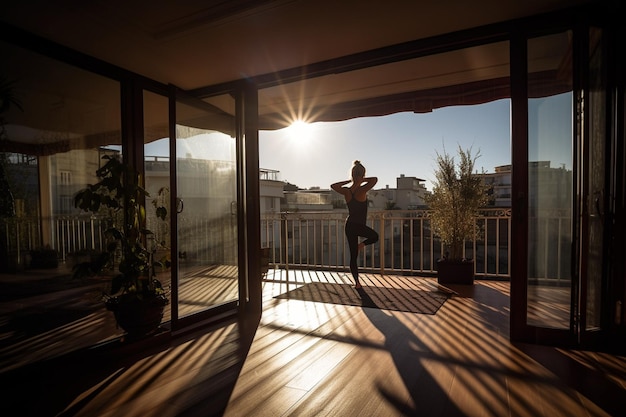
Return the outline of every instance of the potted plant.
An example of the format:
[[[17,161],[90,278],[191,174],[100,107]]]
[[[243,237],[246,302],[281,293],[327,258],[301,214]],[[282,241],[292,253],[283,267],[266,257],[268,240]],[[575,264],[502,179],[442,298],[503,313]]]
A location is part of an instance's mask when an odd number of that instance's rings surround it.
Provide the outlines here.
[[[103,209],[108,209],[113,217],[117,215],[122,221],[113,222],[106,232],[109,241],[106,250],[93,260],[76,264],[73,269],[74,278],[97,274],[118,262],[119,273],[114,275],[111,281],[110,293],[104,295],[106,308],[114,313],[118,325],[131,335],[144,335],[155,331],[160,324],[165,305],[169,302],[161,282],[156,277],[156,267],[169,267],[154,259],[156,249],[148,250],[147,241],[152,234],[145,226],[146,217],[145,200],[149,195],[141,185],[141,176],[126,165],[116,156],[105,155],[101,158],[107,162],[95,172],[100,181],[81,190],[74,196],[74,206],[85,211],[96,213]],[[167,214],[165,207],[157,207],[158,218],[164,218]]]
[[[464,258],[464,249],[465,241],[479,234],[475,233],[477,228],[476,217],[480,208],[488,204],[488,190],[481,177],[474,172],[475,161],[480,157],[480,151],[473,155],[471,149],[463,150],[459,145],[458,154],[459,159],[457,164],[454,157],[445,152],[441,154],[437,153],[435,176],[432,193],[425,198],[430,210],[430,223],[434,233],[440,237],[444,245],[445,254],[437,263],[438,282],[442,284],[473,284],[474,278],[474,260]]]

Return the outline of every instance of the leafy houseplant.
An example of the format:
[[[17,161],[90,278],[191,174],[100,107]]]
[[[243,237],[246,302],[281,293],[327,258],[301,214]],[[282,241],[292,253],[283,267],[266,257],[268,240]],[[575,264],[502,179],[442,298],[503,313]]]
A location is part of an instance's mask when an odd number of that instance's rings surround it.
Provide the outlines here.
[[[147,240],[152,233],[145,228],[146,213],[145,200],[149,195],[141,185],[141,177],[117,157],[106,155],[101,158],[107,162],[95,172],[100,181],[78,192],[74,198],[74,206],[88,212],[97,213],[103,209],[108,209],[112,214],[121,213],[123,218],[121,227],[112,224],[106,233],[109,240],[105,251],[93,260],[77,264],[74,268],[74,276],[79,277],[96,274],[111,266],[119,259],[118,273],[112,277],[110,294],[105,294],[105,306],[113,312],[119,325],[130,334],[144,334],[149,333],[158,327],[162,318],[164,306],[169,302],[161,282],[156,277],[156,268],[170,266],[154,260],[155,250],[147,249]],[[167,214],[165,207],[157,207],[157,217],[164,219]]]
[[[475,162],[480,156],[479,152],[473,155],[471,149],[463,150],[459,145],[458,154],[459,159],[457,164],[453,156],[445,152],[441,154],[437,153],[435,179],[432,193],[426,197],[426,201],[429,206],[431,226],[433,230],[441,239],[446,249],[445,255],[437,264],[439,283],[473,283],[473,261],[463,257],[463,252],[465,240],[474,238],[477,226],[476,217],[480,208],[488,204],[489,200],[486,186],[479,175],[474,173]],[[445,276],[448,268],[457,266],[471,271],[471,276],[461,277],[459,272],[453,272],[454,276]]]

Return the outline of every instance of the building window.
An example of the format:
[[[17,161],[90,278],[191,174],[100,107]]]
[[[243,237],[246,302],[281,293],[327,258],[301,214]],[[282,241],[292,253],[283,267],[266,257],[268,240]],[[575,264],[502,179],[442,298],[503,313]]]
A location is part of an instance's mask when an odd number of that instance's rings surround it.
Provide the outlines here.
[[[73,183],[72,182],[71,180],[72,176],[70,171],[61,171],[59,174],[59,185],[62,186],[69,186]]]

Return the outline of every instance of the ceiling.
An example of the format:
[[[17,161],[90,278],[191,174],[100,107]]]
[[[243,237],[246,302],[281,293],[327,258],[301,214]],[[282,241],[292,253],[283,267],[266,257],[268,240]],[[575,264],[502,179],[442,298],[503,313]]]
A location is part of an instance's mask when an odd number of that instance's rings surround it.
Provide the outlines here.
[[[589,0],[397,0],[389,2],[354,0],[129,0],[32,0],[2,2],[0,9],[1,20],[76,50],[161,82],[174,84],[183,89],[188,90],[243,78],[261,75],[383,47],[465,29],[556,10],[589,2]]]
[[[476,27],[558,10],[588,3],[594,0],[394,0],[387,2],[354,0],[93,0],[33,0],[1,2],[0,20],[75,50],[160,82],[173,84],[184,90],[192,90],[245,78],[265,76],[382,48]],[[495,81],[508,78],[508,43],[500,42],[345,72],[335,73],[301,81],[275,84],[259,91],[259,111],[262,128],[270,129],[284,126],[297,117],[311,120],[341,120],[362,115],[386,114],[398,111],[431,111],[442,87],[471,85],[474,89],[462,88],[453,92],[468,102],[489,100],[508,93]],[[230,114],[233,110],[219,104],[222,97],[204,100]],[[477,98],[476,93],[485,89],[486,84],[495,94],[493,98],[488,94]],[[416,101],[416,92],[430,91],[429,96]],[[75,79],[74,94],[80,94],[78,75]],[[389,97],[382,106],[373,100],[381,97]],[[69,101],[66,90],[58,96]],[[49,85],[47,92],[53,96],[54,85]],[[454,101],[447,98],[440,105],[448,105]]]

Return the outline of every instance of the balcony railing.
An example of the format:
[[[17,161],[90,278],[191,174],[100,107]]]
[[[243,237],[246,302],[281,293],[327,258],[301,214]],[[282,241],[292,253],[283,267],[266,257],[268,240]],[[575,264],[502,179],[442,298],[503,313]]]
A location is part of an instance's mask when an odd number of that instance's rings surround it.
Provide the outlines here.
[[[349,254],[344,232],[344,224],[346,213],[334,211],[330,212],[285,212],[263,214],[261,220],[261,233],[262,247],[270,248],[270,264],[280,267],[323,269],[346,268],[349,262]],[[444,255],[444,248],[440,239],[430,231],[429,210],[388,210],[384,211],[369,211],[368,224],[381,236],[378,244],[366,247],[365,256],[359,257],[360,269],[384,273],[423,274],[436,274],[436,261]],[[483,210],[477,220],[479,235],[465,244],[465,257],[475,259],[475,271],[477,276],[508,279],[510,275],[510,260],[511,212],[509,208]]]
[[[335,210],[323,212],[288,212],[266,213],[261,216],[261,246],[269,249],[269,263],[275,267],[326,270],[347,269],[349,258],[348,248],[344,233],[345,212]],[[370,211],[368,222],[380,235],[379,243],[366,248],[364,255],[359,257],[360,266],[364,271],[421,275],[436,274],[436,261],[445,253],[442,242],[431,230],[428,210],[386,210],[382,211]],[[107,220],[93,216],[82,215],[38,221],[33,218],[17,218],[3,221],[0,227],[6,252],[26,259],[30,251],[41,247],[40,239],[41,228],[49,225],[53,232],[51,247],[57,251],[61,261],[66,261],[71,255],[83,252],[100,251],[105,248],[104,233],[109,224]],[[477,219],[477,236],[465,244],[465,257],[474,259],[477,278],[509,279],[511,274],[511,208],[483,209]],[[571,218],[552,213],[552,217],[544,216],[528,219],[536,232],[529,252],[537,259],[529,270],[530,278],[566,281],[570,280],[569,261],[562,255],[571,253],[567,237],[571,235]],[[208,233],[209,228],[193,227],[199,231],[207,230],[203,243],[210,244],[216,232]],[[155,236],[157,243],[166,238]],[[151,227],[156,233],[160,227]]]

